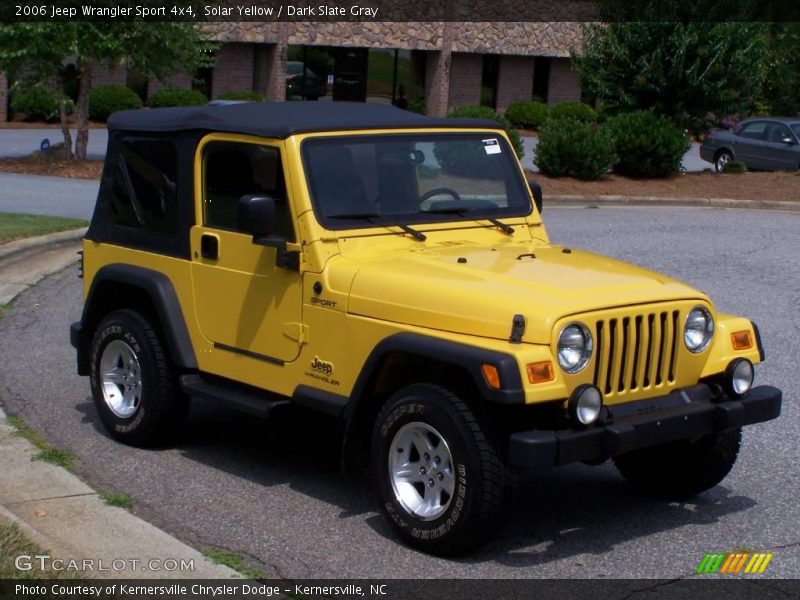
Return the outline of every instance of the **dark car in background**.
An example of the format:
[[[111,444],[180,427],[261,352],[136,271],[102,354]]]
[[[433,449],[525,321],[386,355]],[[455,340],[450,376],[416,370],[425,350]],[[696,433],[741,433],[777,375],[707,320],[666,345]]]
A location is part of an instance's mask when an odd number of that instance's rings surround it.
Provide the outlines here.
[[[800,169],[800,118],[759,117],[742,121],[731,130],[712,130],[700,148],[700,155],[702,159],[713,164],[717,172],[723,171],[727,163],[733,160],[743,162],[750,170],[778,170],[795,171]]]
[[[325,78],[317,74],[306,66],[304,70],[304,63],[300,61],[287,61],[286,66],[287,71],[286,88],[287,99],[294,97],[299,97],[305,100],[317,100],[327,94],[327,86]]]

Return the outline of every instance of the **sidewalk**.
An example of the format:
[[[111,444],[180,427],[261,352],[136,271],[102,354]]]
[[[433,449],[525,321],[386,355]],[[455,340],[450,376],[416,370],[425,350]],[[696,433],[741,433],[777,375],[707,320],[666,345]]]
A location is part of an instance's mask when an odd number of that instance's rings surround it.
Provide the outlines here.
[[[0,411],[0,516],[18,524],[25,534],[52,556],[63,560],[92,561],[87,573],[91,576],[105,578],[185,578],[204,579],[241,577],[238,573],[224,566],[214,564],[199,552],[123,509],[106,505],[94,490],[64,468],[36,459],[40,451],[8,424],[5,414]],[[0,246],[0,306],[11,301],[20,293],[49,275],[77,263],[80,240],[86,231],[82,229],[21,240]]]

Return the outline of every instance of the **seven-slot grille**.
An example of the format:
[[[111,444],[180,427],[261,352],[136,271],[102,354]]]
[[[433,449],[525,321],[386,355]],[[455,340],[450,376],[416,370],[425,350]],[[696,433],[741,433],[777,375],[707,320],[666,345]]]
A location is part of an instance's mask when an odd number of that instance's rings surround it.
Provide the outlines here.
[[[629,317],[604,319],[596,321],[594,330],[595,344],[594,383],[606,397],[642,390],[648,390],[655,386],[672,385],[675,381],[675,369],[680,331],[678,310],[666,311],[655,311]]]

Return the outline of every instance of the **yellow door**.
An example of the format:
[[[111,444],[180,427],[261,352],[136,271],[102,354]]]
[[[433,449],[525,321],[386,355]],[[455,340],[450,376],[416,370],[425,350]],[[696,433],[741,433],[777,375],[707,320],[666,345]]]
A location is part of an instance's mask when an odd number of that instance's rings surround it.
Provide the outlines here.
[[[254,244],[251,235],[237,231],[236,215],[239,197],[249,194],[268,195],[276,199],[276,234],[293,243],[295,237],[280,149],[277,144],[231,141],[221,135],[222,139],[207,141],[202,146],[200,159],[195,163],[201,171],[199,178],[202,224],[194,227],[191,233],[192,268],[196,314],[201,331],[219,350],[243,354],[270,362],[290,362],[297,358],[300,349],[301,313],[301,280],[299,271],[276,266],[277,248]]]

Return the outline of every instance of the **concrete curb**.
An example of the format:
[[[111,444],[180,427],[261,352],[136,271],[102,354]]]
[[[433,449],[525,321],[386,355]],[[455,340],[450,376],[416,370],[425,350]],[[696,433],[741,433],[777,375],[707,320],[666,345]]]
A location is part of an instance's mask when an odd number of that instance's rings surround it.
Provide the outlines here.
[[[196,550],[126,510],[105,504],[94,489],[63,468],[35,459],[37,450],[31,443],[16,434],[0,408],[0,461],[3,465],[0,475],[0,516],[17,524],[28,537],[53,557],[67,561],[92,561],[93,567],[87,572],[91,576],[122,578],[166,578],[229,579],[242,577],[235,570],[213,563]],[[171,570],[166,561],[191,562],[193,569]],[[113,565],[124,562],[124,569]]]
[[[767,210],[793,212],[800,213],[800,202],[757,200],[729,199],[715,199],[683,197],[625,196],[614,195],[592,196],[568,195],[545,195],[545,212],[548,205],[569,207],[574,206],[674,206],[752,210]]]
[[[10,242],[6,244],[0,245],[0,259],[16,254],[45,246],[53,245],[82,239],[87,232],[87,228],[81,228],[79,229],[69,230],[45,235],[32,237]]]

